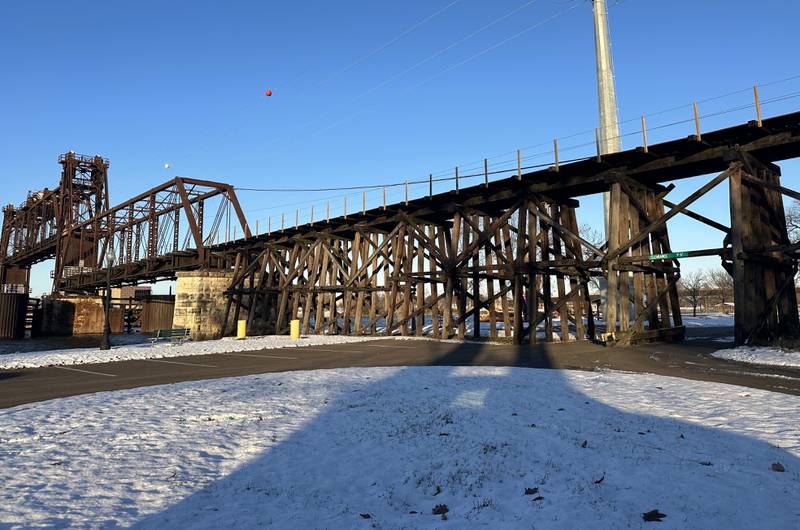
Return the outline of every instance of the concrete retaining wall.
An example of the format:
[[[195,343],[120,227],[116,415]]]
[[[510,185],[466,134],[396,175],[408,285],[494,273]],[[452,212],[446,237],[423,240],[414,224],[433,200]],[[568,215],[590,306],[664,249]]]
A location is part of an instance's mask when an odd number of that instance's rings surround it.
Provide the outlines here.
[[[104,323],[104,313],[102,297],[96,296],[69,296],[71,297],[46,298],[42,300],[41,310],[41,326],[35,333],[42,336],[63,336],[87,334],[102,334]],[[110,313],[111,329],[113,333],[121,333],[123,326],[123,314],[121,308],[112,307]]]

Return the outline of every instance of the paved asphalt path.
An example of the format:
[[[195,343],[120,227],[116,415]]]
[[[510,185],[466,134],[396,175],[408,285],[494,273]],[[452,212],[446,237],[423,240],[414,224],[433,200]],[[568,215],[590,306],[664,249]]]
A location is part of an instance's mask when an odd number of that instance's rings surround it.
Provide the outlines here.
[[[157,359],[0,371],[0,408],[79,394],[188,381],[273,372],[332,368],[422,365],[478,365],[590,370],[609,369],[656,374],[727,383],[796,395],[800,395],[800,369],[748,365],[709,357],[710,352],[730,346],[718,338],[730,334],[730,328],[690,330],[695,337],[681,343],[644,345],[626,348],[610,348],[585,341],[521,346],[472,342],[460,343],[384,339],[369,342]]]

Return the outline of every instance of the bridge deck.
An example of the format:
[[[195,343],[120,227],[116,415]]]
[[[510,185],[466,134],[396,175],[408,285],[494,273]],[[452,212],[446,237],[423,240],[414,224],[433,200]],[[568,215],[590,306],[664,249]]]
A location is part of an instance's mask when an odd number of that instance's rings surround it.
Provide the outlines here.
[[[374,227],[382,227],[387,230],[394,226],[398,212],[413,211],[415,216],[446,225],[456,207],[454,203],[466,206],[480,206],[481,210],[491,214],[503,211],[510,205],[519,190],[524,188],[556,198],[563,202],[579,197],[609,191],[612,180],[607,177],[621,173],[643,183],[655,184],[724,171],[731,160],[731,151],[737,148],[755,155],[760,161],[773,162],[800,157],[800,111],[763,120],[761,128],[752,122],[703,134],[699,141],[693,136],[649,146],[646,153],[641,147],[620,152],[561,165],[557,172],[550,168],[523,173],[521,181],[515,176],[463,188],[409,201],[408,205],[397,203],[347,215],[300,226],[216,245],[212,250],[218,252],[229,252],[266,243],[289,244],[296,238],[318,231],[326,230],[345,238],[353,238],[353,225],[367,223]]]

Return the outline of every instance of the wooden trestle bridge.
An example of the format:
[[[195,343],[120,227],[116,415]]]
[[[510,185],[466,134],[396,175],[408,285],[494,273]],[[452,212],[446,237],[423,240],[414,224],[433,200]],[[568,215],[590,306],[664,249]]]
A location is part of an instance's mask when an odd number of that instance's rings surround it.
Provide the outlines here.
[[[490,336],[510,335],[516,343],[594,338],[624,344],[640,340],[680,340],[684,333],[676,284],[680,277],[679,258],[717,255],[734,280],[736,343],[762,343],[800,334],[794,281],[800,244],[789,241],[781,196],[800,199],[800,193],[782,186],[776,161],[800,157],[800,112],[689,137],[539,170],[473,186],[258,235],[252,236],[230,185],[204,182],[234,206],[244,238],[219,244],[201,227],[182,249],[174,236],[165,253],[155,247],[147,260],[123,251],[126,261],[112,269],[114,283],[134,282],[157,274],[167,278],[177,269],[222,268],[233,274],[227,293],[225,329],[231,333],[235,320],[246,319],[250,333],[286,333],[291,319],[300,319],[303,333],[431,335],[435,337],[465,337],[472,322],[472,334],[479,335],[478,315],[486,315]],[[579,198],[610,191],[609,240],[600,246],[584,239],[578,229]],[[666,223],[677,215],[687,216],[706,228],[720,231],[720,247],[673,253]],[[717,186],[727,186],[730,205],[730,226],[718,223],[691,209],[691,204]],[[130,201],[118,209],[110,230],[101,226],[94,232],[120,249],[129,242],[137,223],[125,222],[123,213],[133,211]],[[606,278],[608,287],[602,322],[595,321],[589,285],[593,278]],[[62,289],[89,290],[102,286],[101,274],[79,272],[61,281]],[[712,175],[685,199],[675,203],[668,201],[675,180]],[[162,209],[165,215],[182,211],[197,222],[200,192],[192,198],[185,195]],[[100,213],[85,221],[87,227],[105,214]],[[150,238],[160,237],[157,225]]]
[[[683,328],[676,284],[680,276],[678,259],[655,259],[650,256],[672,252],[665,223],[681,214],[720,232],[721,247],[687,252],[682,256],[718,255],[735,280],[736,342],[762,342],[797,334],[800,328],[794,285],[798,245],[789,243],[781,194],[800,199],[799,193],[780,186],[780,170],[772,162],[800,156],[800,112],[682,139],[517,175],[512,177],[225,244],[218,250],[236,253],[233,277],[228,293],[228,324],[245,317],[251,332],[285,332],[290,319],[299,318],[304,333],[374,334],[379,333],[466,337],[468,322],[483,309],[488,313],[489,335],[497,337],[500,325],[517,343],[604,337],[618,343],[683,338]],[[607,191],[611,192],[610,239],[599,248],[579,235],[577,216],[578,198]],[[731,226],[724,226],[690,209],[691,203],[726,182],[730,198]],[[606,277],[608,286],[604,321],[615,325],[601,328],[594,320],[588,286],[593,277]],[[677,205],[666,198],[674,186],[661,183],[717,173]],[[530,332],[543,323],[543,333]]]

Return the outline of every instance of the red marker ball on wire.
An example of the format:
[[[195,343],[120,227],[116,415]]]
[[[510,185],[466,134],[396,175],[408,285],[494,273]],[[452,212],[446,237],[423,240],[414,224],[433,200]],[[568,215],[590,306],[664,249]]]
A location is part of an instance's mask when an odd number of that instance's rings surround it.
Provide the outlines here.
[[[269,89],[268,88],[265,92],[265,95],[268,96],[268,97],[272,95],[272,91]]]

